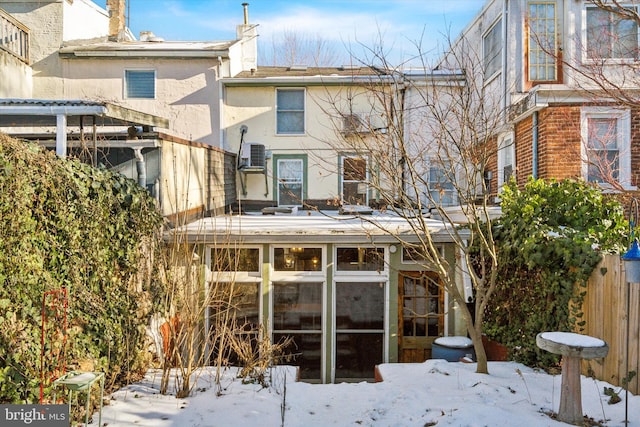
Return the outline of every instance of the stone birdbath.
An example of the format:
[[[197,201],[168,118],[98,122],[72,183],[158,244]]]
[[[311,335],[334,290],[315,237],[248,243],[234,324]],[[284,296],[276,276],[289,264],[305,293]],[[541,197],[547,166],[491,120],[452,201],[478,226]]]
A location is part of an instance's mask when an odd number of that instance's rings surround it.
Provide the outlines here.
[[[590,359],[606,357],[609,349],[606,342],[597,338],[570,332],[542,332],[537,335],[536,342],[538,347],[554,354],[562,355],[561,395],[558,416],[558,420],[572,425],[584,425],[581,397],[581,359]]]

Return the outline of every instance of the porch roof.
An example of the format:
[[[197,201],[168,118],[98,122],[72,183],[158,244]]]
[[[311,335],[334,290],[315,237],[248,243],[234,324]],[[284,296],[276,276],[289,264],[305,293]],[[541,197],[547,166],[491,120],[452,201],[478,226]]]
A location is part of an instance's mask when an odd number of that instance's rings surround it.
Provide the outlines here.
[[[451,224],[426,217],[411,219],[404,218],[392,213],[375,211],[372,215],[341,215],[336,211],[326,211],[320,212],[300,210],[291,214],[264,215],[257,213],[237,215],[227,215],[204,218],[169,231],[165,235],[165,241],[179,243],[221,244],[230,243],[257,244],[282,242],[302,244],[309,243],[330,243],[389,244],[401,241],[417,241],[416,230],[421,230],[418,222],[422,220],[436,243],[453,243]]]

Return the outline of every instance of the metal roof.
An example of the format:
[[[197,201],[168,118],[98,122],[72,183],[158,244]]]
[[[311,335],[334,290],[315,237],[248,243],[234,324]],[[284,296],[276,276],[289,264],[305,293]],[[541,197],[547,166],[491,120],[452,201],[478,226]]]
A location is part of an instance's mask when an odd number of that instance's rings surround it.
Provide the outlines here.
[[[71,126],[79,126],[81,117],[92,116],[96,119],[96,124],[102,126],[128,126],[132,125],[153,126],[165,128],[169,128],[169,121],[161,117],[141,112],[107,102],[79,100],[16,99],[0,99],[0,127],[21,127],[56,126],[57,115],[65,115],[67,119],[67,124]]]

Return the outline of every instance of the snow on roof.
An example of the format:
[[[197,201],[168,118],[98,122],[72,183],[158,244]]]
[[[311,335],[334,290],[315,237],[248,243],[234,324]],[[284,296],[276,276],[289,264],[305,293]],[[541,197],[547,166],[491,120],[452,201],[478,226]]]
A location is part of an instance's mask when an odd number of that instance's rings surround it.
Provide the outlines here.
[[[298,211],[291,214],[264,215],[260,214],[227,215],[204,218],[169,231],[164,238],[168,241],[177,239],[194,243],[212,243],[224,241],[241,241],[245,243],[261,243],[291,241],[299,243],[312,242],[317,243],[321,242],[330,243],[342,242],[359,243],[397,243],[399,238],[405,241],[416,237],[415,229],[418,219],[410,220],[391,213],[374,212],[370,215],[340,215],[334,211],[317,212],[313,211]],[[429,230],[434,241],[441,242],[452,242],[450,226],[443,222],[428,218],[422,218]]]

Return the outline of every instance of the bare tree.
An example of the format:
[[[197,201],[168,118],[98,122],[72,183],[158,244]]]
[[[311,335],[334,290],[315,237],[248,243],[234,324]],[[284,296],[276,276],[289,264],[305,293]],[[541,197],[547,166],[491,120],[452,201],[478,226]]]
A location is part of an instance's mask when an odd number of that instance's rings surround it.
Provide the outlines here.
[[[318,35],[313,35],[300,32],[293,30],[283,30],[281,33],[272,35],[271,46],[271,52],[260,55],[260,63],[265,65],[278,66],[292,66],[296,65],[319,66],[333,66],[342,64],[349,55],[345,52],[340,54],[340,48],[337,44],[327,40]]]
[[[369,193],[376,196],[375,204],[404,219],[412,226],[413,236],[401,235],[371,220],[373,224],[395,238],[427,270],[438,273],[440,286],[452,297],[473,342],[477,358],[477,373],[488,373],[487,357],[482,342],[483,314],[496,286],[498,266],[497,250],[492,231],[492,199],[487,178],[490,163],[496,161],[497,145],[496,135],[503,123],[500,93],[484,83],[484,65],[482,59],[466,40],[461,38],[435,70],[424,63],[419,69],[405,70],[394,68],[387,62],[384,48],[370,49],[373,57],[359,62],[380,64],[377,75],[367,84],[327,94],[322,102],[331,106],[326,112],[336,118],[337,142],[327,141],[337,153],[350,153],[366,162],[370,172],[366,181]],[[434,231],[445,228],[456,247],[455,260],[445,255]],[[463,277],[469,277],[473,290],[473,295],[466,295],[461,284]],[[341,194],[343,204],[354,203],[346,194]],[[476,306],[473,310],[468,307],[469,302]]]

